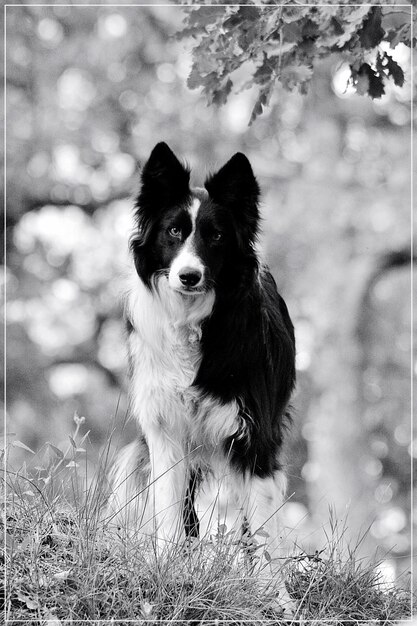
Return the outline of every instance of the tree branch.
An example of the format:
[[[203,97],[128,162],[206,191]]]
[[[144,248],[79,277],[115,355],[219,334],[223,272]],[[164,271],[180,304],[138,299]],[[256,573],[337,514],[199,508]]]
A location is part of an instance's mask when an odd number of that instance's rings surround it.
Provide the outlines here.
[[[98,209],[109,204],[114,201],[129,199],[129,194],[127,194],[125,190],[115,191],[106,198],[102,200],[98,200],[90,199],[88,202],[84,203],[77,202],[70,199],[54,199],[47,195],[43,196],[31,197],[27,196],[24,200],[25,208],[24,212],[28,212],[39,209],[47,205],[59,207],[77,206],[90,216]]]
[[[60,365],[71,364],[82,364],[95,369],[104,374],[111,386],[119,388],[123,388],[122,382],[116,374],[97,360],[96,358],[82,354],[74,354],[73,356],[64,358],[59,358],[53,361],[49,366],[49,368]]]

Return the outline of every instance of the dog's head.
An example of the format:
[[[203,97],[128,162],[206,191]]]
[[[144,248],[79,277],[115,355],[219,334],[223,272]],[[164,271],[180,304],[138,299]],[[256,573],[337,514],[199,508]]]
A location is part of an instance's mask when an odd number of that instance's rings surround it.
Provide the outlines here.
[[[234,280],[241,282],[243,276],[256,262],[254,246],[258,230],[259,216],[258,208],[259,188],[248,160],[243,154],[237,153],[217,172],[206,180],[204,189],[192,189],[189,184],[190,172],[177,158],[165,143],[157,143],[142,171],[141,188],[136,205],[136,231],[133,235],[131,243],[136,269],[143,282],[150,288],[157,284],[157,279],[167,280],[171,289],[185,296],[199,295],[215,288],[229,289]]]

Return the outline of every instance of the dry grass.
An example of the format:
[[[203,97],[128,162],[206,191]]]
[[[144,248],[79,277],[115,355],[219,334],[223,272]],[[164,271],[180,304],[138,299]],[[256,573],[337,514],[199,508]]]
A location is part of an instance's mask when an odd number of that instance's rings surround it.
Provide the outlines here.
[[[16,473],[8,471],[6,475],[5,545],[5,615],[9,624],[25,623],[58,626],[62,623],[118,623],[175,623],[214,624],[225,622],[250,625],[265,621],[275,624],[329,624],[340,626],[349,623],[391,623],[410,615],[410,595],[398,588],[382,589],[375,566],[356,560],[354,549],[346,560],[341,556],[343,539],[334,527],[328,540],[328,545],[322,553],[310,556],[301,553],[288,559],[281,569],[289,591],[298,609],[293,619],[283,619],[279,607],[279,585],[274,583],[267,587],[259,581],[247,559],[242,558],[242,548],[226,533],[215,540],[198,542],[191,546],[175,546],[159,559],[148,546],[106,523],[102,518],[102,507],[107,489],[105,473],[108,462],[108,450],[101,457],[95,480],[85,490],[82,479],[84,449],[77,430],[65,454],[49,444],[41,454],[35,455],[30,469],[23,467]]]

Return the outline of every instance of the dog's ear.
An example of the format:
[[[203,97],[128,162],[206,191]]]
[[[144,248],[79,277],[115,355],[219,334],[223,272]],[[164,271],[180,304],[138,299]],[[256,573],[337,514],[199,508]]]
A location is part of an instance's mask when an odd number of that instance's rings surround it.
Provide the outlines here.
[[[205,183],[205,187],[208,192],[210,197],[217,203],[231,208],[233,211],[237,220],[243,222],[249,228],[249,232],[252,236],[256,236],[259,219],[258,203],[260,192],[258,184],[249,161],[245,155],[241,153],[236,153],[218,172],[208,178]]]
[[[179,203],[189,195],[189,170],[184,167],[165,142],[161,142],[155,146],[148,160],[144,165],[141,176],[141,188],[135,204],[135,214],[136,228],[130,240],[130,247],[133,252],[138,273],[142,275],[140,268],[146,264],[146,258],[141,253],[149,238],[156,219],[164,209]]]
[[[144,205],[155,204],[163,207],[168,205],[177,203],[183,199],[189,192],[189,184],[190,172],[178,159],[165,142],[160,142],[154,148],[148,160],[143,168],[141,178],[142,184],[141,191],[138,198],[138,206]]]

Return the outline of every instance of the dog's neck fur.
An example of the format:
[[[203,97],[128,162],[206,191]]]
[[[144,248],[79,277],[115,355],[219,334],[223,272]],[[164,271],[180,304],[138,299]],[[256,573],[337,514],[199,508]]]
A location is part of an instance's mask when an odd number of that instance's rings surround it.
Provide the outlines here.
[[[201,324],[212,312],[215,299],[214,290],[202,295],[192,296],[184,296],[174,291],[169,287],[167,278],[163,275],[159,276],[155,288],[150,290],[134,272],[130,277],[125,304],[126,314],[135,330],[140,333],[143,339],[151,341],[152,336],[158,343],[158,336],[162,334],[177,335],[178,339],[189,336],[191,342],[201,338]]]
[[[237,417],[239,410],[235,401],[221,406],[214,397],[203,398],[193,386],[202,358],[200,339],[202,322],[211,314],[215,297],[213,292],[187,299],[174,292],[168,285],[164,276],[159,279],[159,289],[151,291],[138,277],[132,276],[126,299],[126,314],[133,327],[129,337],[129,354],[135,373],[131,381],[131,409],[143,431],[149,434],[159,423],[159,428],[168,435],[172,445],[186,455],[190,447],[203,445],[213,455],[213,447],[237,431],[239,424]],[[203,416],[212,412],[213,418],[206,423]]]

